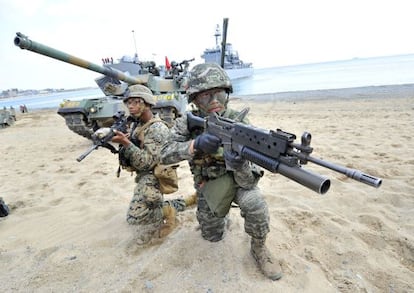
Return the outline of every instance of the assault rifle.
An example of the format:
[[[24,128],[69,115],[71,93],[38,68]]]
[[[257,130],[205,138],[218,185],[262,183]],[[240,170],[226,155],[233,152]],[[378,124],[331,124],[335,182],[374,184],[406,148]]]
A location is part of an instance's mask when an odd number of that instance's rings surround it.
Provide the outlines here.
[[[100,137],[93,135],[92,139],[94,143],[89,149],[77,158],[77,161],[80,162],[93,151],[100,147],[104,147],[109,149],[113,153],[118,153],[117,149],[109,143],[115,135],[115,130],[125,133],[127,132],[127,124],[128,120],[125,115],[125,111],[119,111],[113,115],[114,123],[109,129],[108,133],[104,137]]]
[[[243,119],[236,119],[237,121],[221,117],[214,113],[207,117],[203,118],[196,116],[189,111],[187,117],[189,130],[202,129],[207,132],[220,138],[224,149],[233,151],[237,153],[243,158],[252,162],[274,173],[278,173],[318,193],[323,194],[329,190],[330,186],[330,179],[309,171],[302,168],[302,164],[307,164],[308,161],[343,174],[358,181],[377,188],[381,185],[382,179],[363,173],[358,170],[352,169],[316,158],[309,155],[314,151],[310,145],[311,141],[311,134],[307,132],[303,133],[300,144],[294,142],[296,138],[294,134],[283,131],[280,128],[275,131],[262,129],[249,125],[238,122]],[[243,110],[240,116],[244,117],[248,110]]]

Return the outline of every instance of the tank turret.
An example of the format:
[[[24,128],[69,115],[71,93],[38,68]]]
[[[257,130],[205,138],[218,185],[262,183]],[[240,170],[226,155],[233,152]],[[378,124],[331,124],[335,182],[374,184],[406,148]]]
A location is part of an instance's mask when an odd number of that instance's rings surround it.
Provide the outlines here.
[[[113,124],[112,116],[120,110],[125,110],[122,100],[123,94],[129,85],[138,84],[142,84],[148,87],[157,97],[157,105],[153,107],[155,112],[159,113],[162,119],[172,125],[175,118],[182,115],[186,107],[185,88],[187,71],[182,73],[183,78],[179,80],[175,80],[168,79],[148,73],[135,76],[131,76],[109,66],[101,66],[45,45],[41,44],[30,39],[25,35],[18,32],[14,39],[14,44],[19,47],[30,51],[102,74],[104,76],[94,79],[105,95],[106,96],[100,98],[77,100],[78,101],[64,100],[58,110],[58,114],[64,118],[68,128],[78,134],[90,139],[94,131],[101,127],[107,127]]]

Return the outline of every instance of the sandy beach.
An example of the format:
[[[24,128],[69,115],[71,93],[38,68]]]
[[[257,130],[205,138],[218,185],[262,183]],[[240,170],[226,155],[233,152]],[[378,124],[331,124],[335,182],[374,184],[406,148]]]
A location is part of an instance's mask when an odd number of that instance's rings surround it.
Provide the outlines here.
[[[117,178],[118,159],[106,149],[99,149],[80,162],[75,159],[92,145],[90,141],[71,132],[54,109],[18,114],[16,125],[0,130],[1,145],[0,194],[11,209],[9,216],[0,219],[0,286],[2,292],[288,292],[414,292],[414,87],[388,86],[379,88],[367,88],[329,91],[318,91],[233,98],[229,105],[237,109],[250,107],[250,120],[252,124],[265,129],[281,129],[300,136],[305,130],[312,134],[313,156],[382,178],[382,186],[376,189],[311,163],[303,167],[331,178],[331,187],[328,193],[320,195],[280,175],[267,172],[259,184],[269,206],[271,223],[267,244],[272,253],[280,259],[284,276],[277,282],[266,279],[257,268],[249,252],[250,244],[238,208],[233,208],[230,213],[230,224],[223,241],[213,243],[203,240],[198,230],[194,207],[178,214],[178,225],[172,233],[149,246],[141,247],[134,242],[134,228],[126,223],[126,212],[134,187],[134,180],[127,171]],[[170,198],[188,195],[193,192],[192,179],[186,162],[181,162],[179,170],[179,192],[165,197]]]

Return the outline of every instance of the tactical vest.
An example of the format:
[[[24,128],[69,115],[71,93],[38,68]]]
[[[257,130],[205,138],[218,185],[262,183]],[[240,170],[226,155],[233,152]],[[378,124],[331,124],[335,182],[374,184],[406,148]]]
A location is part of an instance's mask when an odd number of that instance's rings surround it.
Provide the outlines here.
[[[222,147],[220,147],[218,151],[214,154],[195,153],[193,159],[189,162],[192,173],[194,177],[194,181],[198,185],[202,184],[200,189],[203,194],[210,209],[217,217],[225,217],[227,214],[230,208],[238,187],[237,183],[234,181],[233,172],[227,171],[226,168]],[[233,119],[237,116],[238,112],[228,109],[223,115],[223,117]],[[195,130],[191,132],[191,137],[195,137],[201,134],[199,130]],[[248,122],[246,120],[242,122]]]
[[[161,193],[166,194],[172,193],[178,190],[178,180],[177,169],[179,165],[164,165],[159,163],[159,162],[153,166],[151,171],[156,178],[158,179],[159,183],[159,188]],[[135,133],[135,127],[132,128],[131,133],[131,142],[137,146],[142,149],[144,145],[144,132],[148,127],[154,123],[158,122],[162,122],[168,127],[168,123],[157,117],[154,117],[143,125],[137,129]],[[122,168],[126,169],[131,172],[135,171],[131,166],[129,161],[125,157],[121,151],[119,153],[119,160]]]

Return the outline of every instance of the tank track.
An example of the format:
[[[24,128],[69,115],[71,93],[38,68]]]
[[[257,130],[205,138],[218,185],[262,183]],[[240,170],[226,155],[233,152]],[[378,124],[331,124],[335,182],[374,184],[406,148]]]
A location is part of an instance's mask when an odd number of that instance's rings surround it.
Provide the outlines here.
[[[83,114],[78,113],[75,113],[71,114],[65,114],[64,116],[65,122],[69,129],[77,134],[89,139],[91,139],[92,134],[94,133],[93,128],[86,123],[84,118],[85,118]]]

